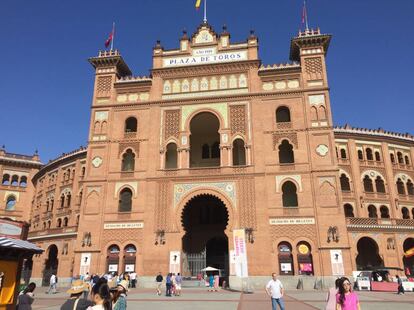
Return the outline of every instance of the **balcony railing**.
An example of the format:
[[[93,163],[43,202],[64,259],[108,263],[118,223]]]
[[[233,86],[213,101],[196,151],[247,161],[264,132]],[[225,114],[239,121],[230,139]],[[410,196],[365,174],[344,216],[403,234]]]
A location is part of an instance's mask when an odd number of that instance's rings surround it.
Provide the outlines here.
[[[383,230],[388,230],[397,231],[410,230],[410,231],[414,230],[414,219],[406,219],[384,218],[346,218],[347,228],[355,230],[361,229],[366,230],[366,229]]]
[[[58,210],[57,208],[56,215],[59,216],[63,216],[70,215],[72,212],[72,210],[68,208],[59,208]]]
[[[53,215],[52,211],[45,211],[47,212],[43,212],[42,219],[43,220],[47,220],[52,218],[53,216]]]

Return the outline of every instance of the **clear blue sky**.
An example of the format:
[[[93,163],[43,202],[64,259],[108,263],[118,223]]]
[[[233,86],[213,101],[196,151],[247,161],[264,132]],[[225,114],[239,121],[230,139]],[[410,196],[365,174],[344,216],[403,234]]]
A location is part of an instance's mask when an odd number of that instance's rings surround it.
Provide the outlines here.
[[[31,155],[37,147],[43,162],[86,144],[88,130],[94,71],[87,61],[88,57],[95,56],[110,32],[113,20],[117,25],[115,47],[119,49],[135,75],[147,75],[151,66],[151,52],[156,40],[160,39],[164,48],[176,48],[184,27],[191,34],[202,20],[202,9],[198,13],[194,8],[195,0],[99,0],[0,0],[1,53],[0,102],[1,107],[0,120],[0,145],[5,143],[7,151]],[[347,0],[307,0],[310,26],[319,26],[323,32],[333,34],[328,56],[328,75],[331,88],[331,101],[335,125],[348,123],[354,126],[385,129],[400,132],[414,132],[414,103],[412,92],[414,85],[414,62],[412,53],[414,49],[414,0]],[[255,29],[259,39],[261,60],[265,64],[287,62],[291,37],[297,34],[301,19],[302,0],[208,0],[208,21],[219,33],[223,24],[227,24],[233,42],[246,40],[250,29]]]

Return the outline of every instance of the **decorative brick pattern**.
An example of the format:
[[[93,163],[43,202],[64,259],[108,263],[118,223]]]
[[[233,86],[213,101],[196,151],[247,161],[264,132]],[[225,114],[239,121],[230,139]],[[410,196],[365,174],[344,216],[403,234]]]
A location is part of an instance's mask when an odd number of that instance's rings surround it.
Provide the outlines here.
[[[139,158],[139,153],[140,143],[136,141],[137,142],[121,142],[119,143],[119,147],[118,156],[122,156],[121,155],[126,149],[131,148],[135,153],[137,158],[138,156]]]
[[[305,60],[305,69],[308,76],[308,79],[311,80],[322,79],[323,68],[322,65],[322,61],[320,57],[317,57],[313,58],[309,58]]]
[[[143,229],[111,229],[109,230],[103,230],[102,243],[100,244],[106,244],[112,241],[116,241],[120,243],[122,243],[133,240],[136,243],[142,244],[143,237],[142,230]]]
[[[293,142],[294,148],[298,148],[297,134],[295,132],[291,132],[289,133],[273,133],[273,146],[274,150],[277,150],[279,145],[283,139],[287,138],[292,144]]]
[[[97,82],[97,93],[99,94],[106,93],[110,91],[112,86],[112,80],[111,76],[106,76],[102,77],[98,77]]]
[[[179,138],[179,134],[180,114],[180,110],[167,110],[169,111],[165,111],[164,134],[164,139],[166,140],[171,137]]]
[[[272,224],[271,229],[272,240],[276,240],[281,238],[285,238],[289,240],[293,240],[304,236],[311,240],[317,240],[315,225],[273,225]]]
[[[157,200],[157,201],[154,212],[155,220],[154,231],[160,230],[167,230],[167,220],[168,212],[167,214],[168,204],[168,191],[169,193],[168,186],[168,182],[159,182],[157,186],[158,188],[157,193],[158,191]]]
[[[246,132],[246,120],[245,105],[232,105],[234,106],[230,106],[230,118],[231,134],[240,133],[245,134]]]
[[[255,199],[255,195],[254,178],[242,178],[239,184],[240,190],[239,189],[240,195],[240,227],[251,228],[256,229],[257,224],[256,217]]]

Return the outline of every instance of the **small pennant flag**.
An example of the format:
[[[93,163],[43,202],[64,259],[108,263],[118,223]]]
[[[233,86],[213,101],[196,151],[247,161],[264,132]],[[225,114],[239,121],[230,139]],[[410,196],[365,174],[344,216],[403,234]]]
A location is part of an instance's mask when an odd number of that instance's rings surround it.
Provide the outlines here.
[[[105,42],[105,47],[108,48],[112,40],[113,36],[112,31]]]
[[[200,8],[201,4],[201,0],[196,0],[195,7],[197,10]]]
[[[107,39],[105,42],[105,47],[108,48],[113,40],[115,28],[115,27],[114,23],[113,26],[112,30]]]

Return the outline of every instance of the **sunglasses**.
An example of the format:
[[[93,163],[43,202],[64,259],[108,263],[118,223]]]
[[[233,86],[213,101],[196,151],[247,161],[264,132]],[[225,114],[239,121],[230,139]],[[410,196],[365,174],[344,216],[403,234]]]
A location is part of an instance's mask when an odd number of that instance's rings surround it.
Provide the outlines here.
[[[344,282],[343,285],[352,285],[348,282]]]

